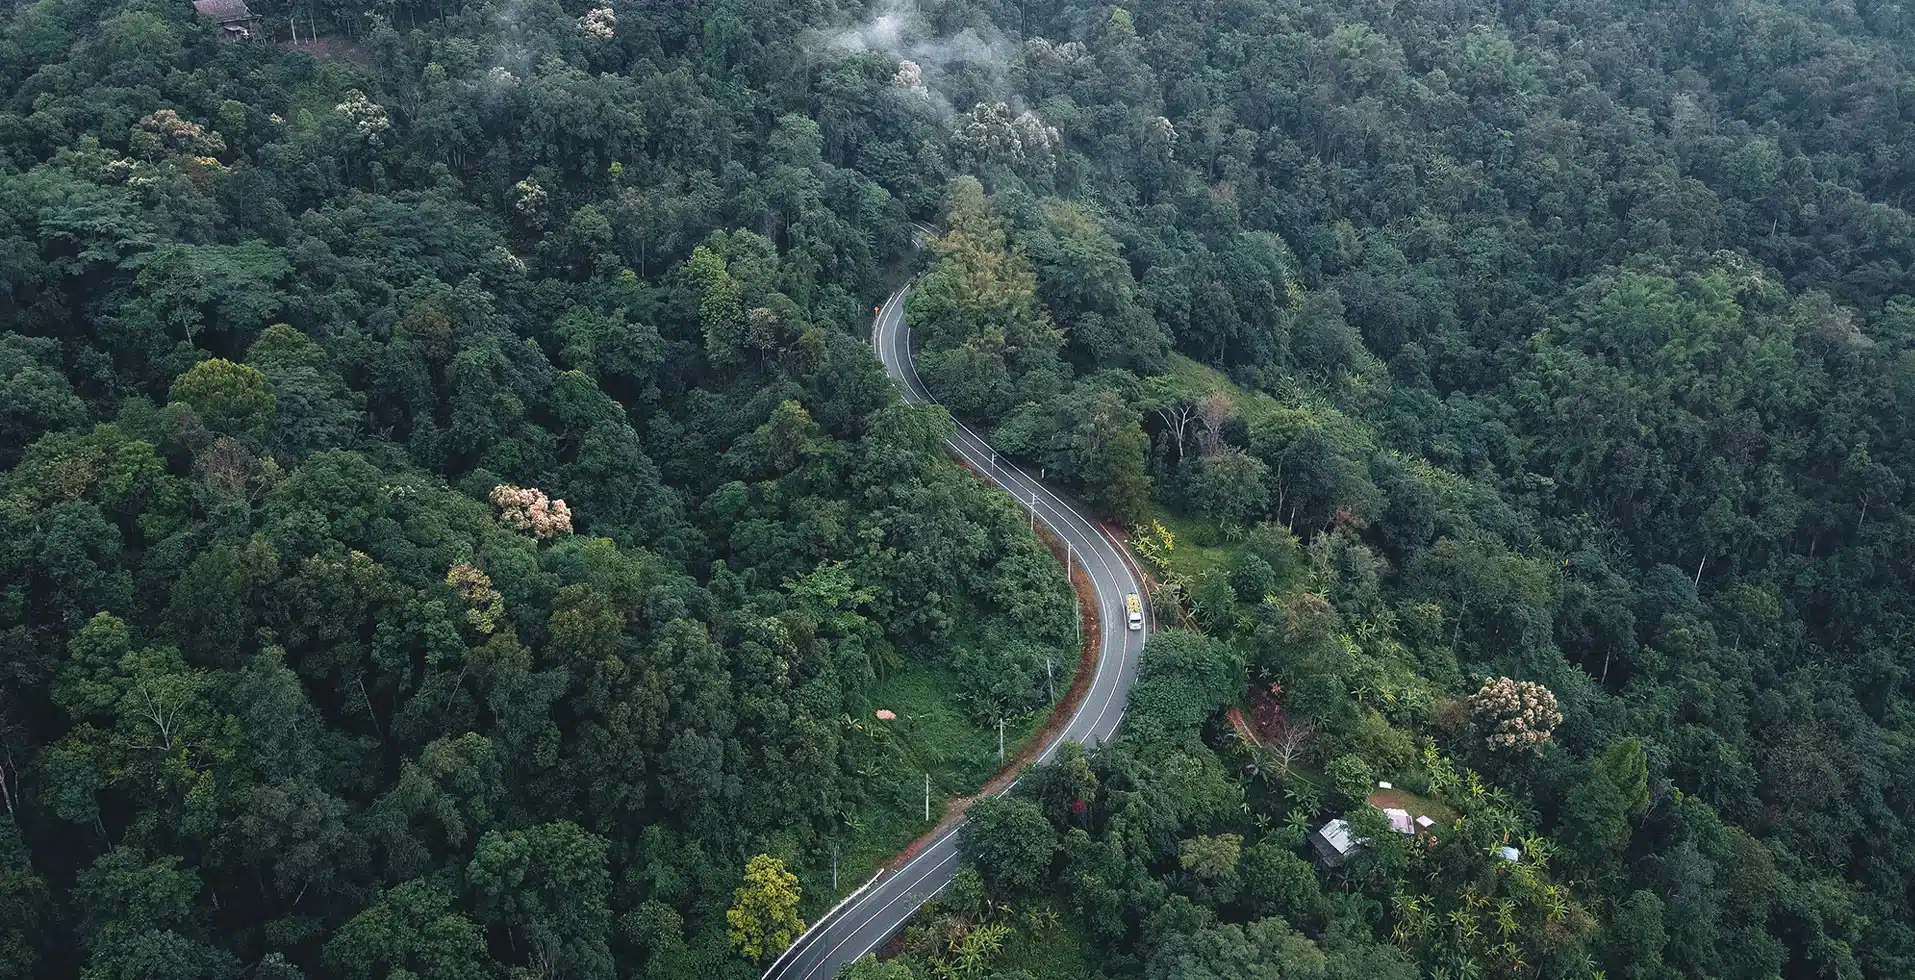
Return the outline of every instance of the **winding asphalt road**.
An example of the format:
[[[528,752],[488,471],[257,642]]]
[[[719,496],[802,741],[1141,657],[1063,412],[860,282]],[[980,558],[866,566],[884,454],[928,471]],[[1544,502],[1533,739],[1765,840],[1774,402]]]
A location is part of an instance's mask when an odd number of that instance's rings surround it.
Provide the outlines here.
[[[1043,748],[1036,761],[1047,761],[1066,740],[1094,747],[1110,737],[1120,723],[1148,630],[1129,631],[1124,600],[1128,592],[1142,593],[1140,579],[1125,550],[1088,517],[1080,507],[1003,460],[979,435],[960,422],[947,447],[954,455],[1006,491],[1070,548],[1075,564],[1085,572],[1095,590],[1100,625],[1101,653],[1094,677],[1072,716]],[[949,883],[959,864],[956,842],[964,820],[958,818],[939,827],[930,841],[901,866],[886,869],[815,923],[769,967],[765,980],[831,980],[845,966],[877,947],[901,927],[915,911]],[[875,317],[872,340],[887,373],[899,385],[907,402],[936,402],[915,370],[903,310],[911,283],[891,295]]]

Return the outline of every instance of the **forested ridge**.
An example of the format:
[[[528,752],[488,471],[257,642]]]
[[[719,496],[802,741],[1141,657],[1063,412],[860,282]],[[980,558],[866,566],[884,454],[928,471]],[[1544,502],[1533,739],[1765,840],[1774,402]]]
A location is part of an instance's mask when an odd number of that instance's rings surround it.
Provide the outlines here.
[[[256,39],[226,43],[181,0],[33,0],[0,11],[0,977],[752,977],[834,893],[839,851],[861,871],[918,827],[919,780],[935,771],[940,799],[981,781],[999,722],[1033,726],[1051,702],[1046,665],[1075,662],[1069,590],[1013,506],[944,459],[945,412],[901,403],[865,345],[871,307],[915,271],[908,308],[926,384],[995,445],[1133,531],[1159,619],[1121,737],[1092,756],[1066,750],[1007,799],[974,805],[958,882],[857,977],[1464,978],[1891,978],[1915,975],[1915,725],[1908,698],[1915,396],[1915,20],[1893,3],[1052,2],[256,3]],[[1339,817],[1362,845],[1322,865],[1310,833]],[[1383,805],[1431,819],[1413,835],[1392,832]]]

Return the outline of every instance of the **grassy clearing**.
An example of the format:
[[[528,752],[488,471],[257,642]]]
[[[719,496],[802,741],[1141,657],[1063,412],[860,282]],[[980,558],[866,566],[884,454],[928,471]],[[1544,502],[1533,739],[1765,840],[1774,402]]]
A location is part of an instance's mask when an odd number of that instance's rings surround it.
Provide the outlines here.
[[[1367,799],[1374,806],[1380,809],[1393,807],[1405,810],[1414,818],[1420,816],[1428,816],[1440,826],[1446,827],[1455,821],[1459,815],[1455,809],[1444,803],[1427,796],[1399,788],[1374,790]]]
[[[1341,443],[1372,443],[1375,437],[1367,426],[1343,413],[1319,391],[1299,385],[1286,385],[1282,399],[1262,391],[1241,387],[1215,368],[1193,361],[1182,355],[1173,355],[1169,373],[1190,392],[1221,391],[1230,395],[1238,412],[1252,429],[1268,424],[1289,429],[1320,427]]]
[[[897,712],[897,721],[886,722],[870,717],[856,719],[852,737],[867,795],[839,841],[838,888],[833,890],[829,848],[794,866],[805,896],[804,913],[813,918],[869,879],[878,868],[936,825],[950,802],[972,793],[998,771],[997,730],[973,724],[953,694],[959,685],[950,671],[938,666],[914,664],[879,681],[873,704]],[[1047,710],[1006,722],[1005,758],[1013,758],[1049,715]],[[930,820],[924,819],[924,776],[931,776]]]
[[[1276,399],[1264,392],[1242,388],[1216,368],[1200,363],[1180,354],[1172,354],[1169,374],[1189,390],[1194,392],[1221,391],[1230,395],[1246,423],[1253,425],[1282,415],[1289,411]]]
[[[1226,538],[1225,532],[1212,523],[1191,515],[1174,512],[1154,503],[1148,515],[1175,535],[1173,547],[1167,557],[1169,575],[1191,583],[1199,583],[1212,574],[1227,575],[1240,548],[1238,542]],[[1301,559],[1292,566],[1279,569],[1278,594],[1309,585]]]
[[[1088,954],[1090,940],[1087,932],[1074,916],[1067,915],[1054,927],[1038,930],[1025,926],[1018,929],[993,964],[993,969],[1000,973],[1022,973],[1036,980],[1077,980],[1094,975],[1091,958]]]
[[[1154,501],[1148,510],[1148,519],[1157,521],[1175,535],[1174,545],[1168,557],[1169,571],[1190,581],[1198,581],[1213,571],[1227,571],[1234,549],[1221,541],[1221,533],[1213,524],[1196,517],[1173,512]]]

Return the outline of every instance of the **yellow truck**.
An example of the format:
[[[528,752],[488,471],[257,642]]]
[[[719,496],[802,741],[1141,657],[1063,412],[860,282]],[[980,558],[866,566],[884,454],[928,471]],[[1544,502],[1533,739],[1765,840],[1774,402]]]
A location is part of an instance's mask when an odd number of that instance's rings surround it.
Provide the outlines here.
[[[1139,595],[1135,592],[1126,594],[1125,605],[1128,616],[1128,625],[1130,630],[1141,630],[1143,626],[1143,612],[1142,605]]]

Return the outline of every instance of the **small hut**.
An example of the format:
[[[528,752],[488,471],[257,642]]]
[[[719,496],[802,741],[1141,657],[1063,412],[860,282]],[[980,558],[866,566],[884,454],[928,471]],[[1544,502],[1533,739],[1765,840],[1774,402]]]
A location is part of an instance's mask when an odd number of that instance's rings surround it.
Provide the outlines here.
[[[1347,820],[1335,817],[1310,834],[1310,841],[1320,863],[1329,869],[1341,865],[1362,848],[1365,842],[1353,837],[1351,827]]]
[[[192,0],[194,9],[201,18],[210,22],[219,28],[223,40],[236,40],[250,38],[256,18],[243,0]]]
[[[1390,807],[1381,810],[1388,821],[1392,830],[1402,835],[1411,835],[1415,833],[1414,824],[1411,816],[1406,809]]]

